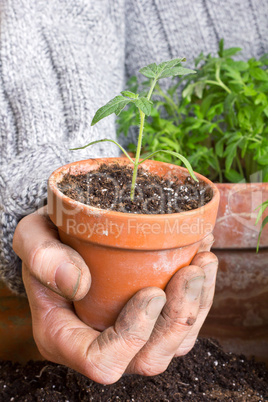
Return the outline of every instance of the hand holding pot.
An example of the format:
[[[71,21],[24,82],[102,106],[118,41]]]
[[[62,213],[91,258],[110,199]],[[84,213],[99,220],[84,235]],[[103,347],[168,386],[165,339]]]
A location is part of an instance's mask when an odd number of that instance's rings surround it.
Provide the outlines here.
[[[101,333],[85,325],[74,313],[72,300],[79,300],[85,296],[90,286],[90,273],[82,257],[75,251],[59,241],[57,229],[49,219],[45,207],[21,220],[16,230],[13,245],[15,251],[23,261],[23,279],[28,296],[32,314],[34,338],[41,353],[46,359],[69,366],[95,381],[106,384],[115,383],[125,372],[147,375],[155,375],[165,371],[172,357],[186,354],[193,346],[197,336],[212,303],[214,293],[217,264],[217,258],[209,251],[212,240],[209,236],[202,245],[191,266],[180,269],[172,278],[165,291],[155,287],[143,288],[129,301],[120,314],[114,326],[110,327]]]

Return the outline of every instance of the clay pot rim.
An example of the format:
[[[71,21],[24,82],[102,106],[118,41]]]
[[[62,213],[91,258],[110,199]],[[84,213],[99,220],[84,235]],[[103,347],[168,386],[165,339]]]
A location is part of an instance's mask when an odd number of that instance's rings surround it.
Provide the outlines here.
[[[146,217],[147,220],[163,220],[170,216],[174,218],[184,216],[189,216],[194,215],[207,209],[211,208],[211,204],[215,203],[216,198],[220,196],[217,186],[207,178],[199,173],[194,172],[197,178],[207,183],[213,189],[213,195],[211,200],[206,204],[201,207],[188,211],[178,212],[180,213],[162,214],[140,214],[121,212],[107,209],[107,210],[87,205],[73,199],[65,195],[58,189],[57,184],[70,167],[76,167],[80,165],[85,165],[90,161],[94,161],[99,163],[120,162],[120,164],[130,164],[127,158],[117,157],[103,157],[101,158],[91,158],[65,164],[55,170],[50,176],[48,180],[48,186],[55,196],[71,206],[80,208],[85,213],[89,215],[103,215],[111,217],[116,217],[139,218],[141,219]],[[146,160],[143,164],[143,166],[150,164],[172,165],[177,171],[177,169],[189,174],[187,169],[183,167],[169,163],[152,160]],[[77,170],[78,174],[80,173],[78,168]]]
[[[233,186],[231,187],[237,186],[238,188],[240,187],[243,191],[243,189],[248,188],[250,189],[253,186],[268,186],[268,182],[253,182],[247,183],[249,182],[237,183],[224,182],[222,183],[212,183],[218,188],[224,188],[227,186]]]

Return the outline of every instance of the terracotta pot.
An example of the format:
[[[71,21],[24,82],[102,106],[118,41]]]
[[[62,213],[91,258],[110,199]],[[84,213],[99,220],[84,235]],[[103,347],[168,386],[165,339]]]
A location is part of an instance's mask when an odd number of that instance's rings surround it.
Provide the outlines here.
[[[92,277],[92,284],[89,292],[83,300],[75,303],[75,308],[78,315],[84,322],[96,329],[101,330],[113,324],[125,303],[140,289],[150,286],[156,286],[164,289],[170,279],[176,271],[189,264],[195,255],[203,238],[212,232],[216,219],[219,201],[219,192],[213,183],[201,175],[196,175],[210,185],[213,191],[213,198],[209,203],[198,209],[182,213],[170,214],[156,214],[152,215],[123,213],[91,207],[77,202],[62,194],[56,186],[66,172],[77,175],[98,168],[101,163],[107,163],[116,162],[122,165],[130,164],[128,160],[121,158],[102,158],[82,161],[70,164],[57,169],[51,176],[48,183],[48,207],[50,218],[58,228],[61,241],[71,246],[81,254],[89,267]],[[169,178],[176,176],[182,178],[188,176],[188,171],[178,166],[156,161],[146,161],[143,165],[144,169],[164,177]]]
[[[28,301],[26,298],[17,296],[13,293],[0,281],[0,360],[11,360],[14,362],[26,363],[30,359],[38,360],[43,359],[38,350],[35,344],[32,333],[31,314]]]
[[[268,331],[267,303],[268,295],[268,226],[265,227],[262,233],[259,254],[255,253],[260,225],[255,226],[257,214],[256,208],[268,198],[268,183],[226,184],[216,184],[221,196],[217,219],[214,231],[215,241],[213,249],[219,260],[219,269],[213,306],[201,331],[203,335],[217,338],[221,343],[226,346],[226,350],[249,355],[253,355],[260,360],[268,362],[268,349],[267,345]],[[267,216],[268,211],[265,211],[263,217]]]
[[[221,249],[234,249],[249,248],[256,249],[259,230],[261,224],[261,220],[256,227],[255,223],[258,211],[255,210],[258,206],[268,199],[268,183],[241,183],[235,184],[227,183],[217,184],[216,185],[220,192],[220,201],[218,214],[214,232],[215,241],[214,248]],[[260,247],[268,247],[268,224],[263,230],[260,243]],[[268,216],[268,210],[266,210],[263,217]]]

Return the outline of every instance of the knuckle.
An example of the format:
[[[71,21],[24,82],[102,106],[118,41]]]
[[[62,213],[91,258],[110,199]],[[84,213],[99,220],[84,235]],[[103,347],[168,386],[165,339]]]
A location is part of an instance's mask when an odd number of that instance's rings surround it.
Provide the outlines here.
[[[143,339],[140,335],[136,334],[131,334],[126,337],[122,338],[123,343],[130,349],[136,348],[134,349],[139,349],[144,345],[147,340],[148,339]]]
[[[183,356],[187,354],[191,351],[195,344],[197,335],[196,336],[192,336],[188,339],[187,337],[180,346],[175,355],[176,357],[181,356]]]
[[[166,370],[166,367],[163,367],[160,362],[153,362],[153,365],[151,359],[147,360],[148,359],[139,359],[136,364],[135,369],[135,373],[139,375],[146,376],[153,376],[158,375],[162,373]]]
[[[95,354],[88,353],[87,357],[87,361],[85,364],[85,372],[88,377],[94,381],[102,384],[109,385],[113,384],[119,380],[123,376],[123,371],[115,368],[113,364],[110,368],[107,364],[106,366],[103,357],[100,360],[99,356],[93,355]]]
[[[33,337],[35,341],[37,347],[40,353],[45,359],[50,360],[51,360],[51,354],[50,349],[51,351],[51,344],[49,349],[46,347],[47,343],[46,339],[44,335],[44,330],[43,332],[42,328],[37,328],[33,327]]]
[[[190,352],[194,345],[194,342],[193,344],[185,347],[181,347],[177,353],[176,352],[176,357],[180,356],[184,356],[188,354]]]
[[[186,316],[180,314],[180,312],[175,310],[167,309],[168,310],[164,310],[161,314],[165,323],[165,327],[168,328],[172,326],[173,329],[176,329],[176,327],[179,327],[179,331],[189,331],[189,327],[193,326],[196,320],[196,316],[190,314]],[[163,322],[162,325],[163,327]]]

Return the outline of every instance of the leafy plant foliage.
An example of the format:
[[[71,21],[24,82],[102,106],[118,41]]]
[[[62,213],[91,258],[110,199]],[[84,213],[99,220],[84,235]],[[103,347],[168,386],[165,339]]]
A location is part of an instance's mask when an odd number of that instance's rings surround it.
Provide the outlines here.
[[[238,48],[224,49],[224,43],[222,39],[219,44],[218,56],[213,58],[210,54],[205,57],[202,52],[195,60],[197,73],[183,77],[165,91],[157,82],[155,89],[157,100],[151,108],[150,117],[145,123],[143,146],[142,150],[144,154],[148,152],[152,153],[161,149],[182,152],[189,161],[194,169],[209,177],[211,180],[223,182],[258,181],[268,181],[268,55],[264,55],[260,60],[252,58],[247,61],[239,61],[232,58],[242,49]],[[130,126],[137,124],[138,118],[137,110],[131,105],[127,110],[122,112],[118,119],[118,133],[127,134]],[[171,77],[170,68],[175,72],[183,72],[182,67],[172,66],[172,61],[162,69],[154,64],[141,70],[146,77],[151,79],[160,73],[162,77]],[[169,153],[161,153],[154,157],[155,159],[178,164],[182,162]],[[137,81],[134,76],[129,83],[130,88],[137,90]],[[147,90],[150,84],[150,80],[143,83],[143,91]],[[134,150],[136,146],[132,145],[129,149]]]
[[[114,113],[118,116],[125,107],[130,104],[138,111],[140,119],[139,126],[139,134],[135,160],[133,161],[124,148],[114,140],[108,139],[96,140],[82,147],[72,149],[83,149],[94,144],[101,142],[108,141],[116,144],[133,164],[133,174],[131,186],[131,191],[130,196],[133,201],[134,196],[137,173],[138,166],[150,157],[155,155],[160,152],[167,154],[184,163],[193,179],[197,181],[197,179],[189,162],[185,157],[177,152],[165,149],[163,150],[156,150],[151,154],[140,161],[140,155],[142,144],[145,116],[150,116],[152,112],[153,103],[150,99],[154,89],[159,79],[169,77],[182,76],[191,73],[195,73],[195,71],[181,67],[181,62],[187,60],[183,58],[179,58],[163,62],[158,65],[154,63],[142,68],[139,73],[150,79],[148,86],[149,87],[147,95],[144,96],[136,93],[136,90],[126,91],[122,91],[121,94],[115,97],[106,104],[97,110],[92,120],[91,125],[94,125],[102,119]],[[133,110],[131,107],[129,110]]]

